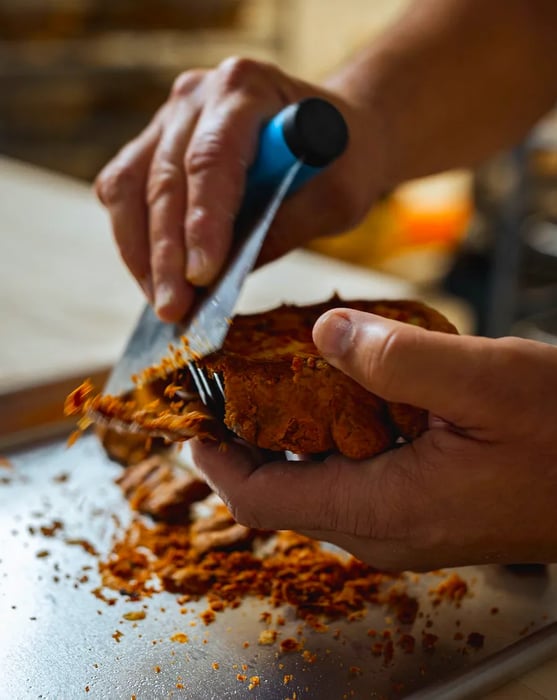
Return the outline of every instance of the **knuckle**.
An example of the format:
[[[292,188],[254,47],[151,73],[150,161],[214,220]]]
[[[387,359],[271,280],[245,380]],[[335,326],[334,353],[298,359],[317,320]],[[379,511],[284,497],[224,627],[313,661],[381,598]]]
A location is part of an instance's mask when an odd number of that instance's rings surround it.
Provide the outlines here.
[[[270,81],[275,68],[270,64],[249,58],[233,56],[224,60],[217,69],[218,79],[222,89],[226,92],[233,92],[241,90],[242,92],[251,93],[257,95],[269,89]]]
[[[166,237],[161,237],[154,241],[153,242],[151,248],[151,259],[153,267],[158,268],[162,266],[168,261],[173,259],[177,254],[178,250],[178,246],[176,242]]]
[[[524,358],[520,346],[516,345],[514,339],[506,338],[495,338],[497,339],[481,340],[482,344],[479,349],[477,362],[467,374],[467,383],[468,395],[485,407],[489,407],[488,411],[499,411],[509,405],[509,399],[514,403],[525,403],[524,387],[529,384],[528,380],[519,383],[509,382],[509,378],[518,376],[518,368],[528,367],[528,363],[523,362]]]
[[[217,70],[223,83],[228,87],[234,89],[240,87],[246,82],[255,76],[260,74],[261,66],[256,60],[244,57],[234,56],[230,56],[223,60],[219,65]]]
[[[483,375],[482,398],[493,406],[499,415],[505,413],[509,416],[509,407],[519,405],[529,408],[521,413],[520,421],[512,421],[514,435],[523,435],[530,439],[532,434],[537,434],[538,438],[542,438],[544,426],[554,426],[546,417],[557,404],[555,400],[557,359],[551,346],[520,338],[505,337],[493,340],[488,364],[490,377]],[[554,437],[554,428],[550,427],[550,434]]]
[[[196,247],[198,246],[207,250],[207,242],[212,243],[213,239],[211,236],[213,216],[212,210],[201,206],[197,206],[194,211],[189,215],[186,226],[187,243],[188,247]]]
[[[124,199],[131,195],[139,193],[141,189],[141,181],[136,171],[129,163],[118,161],[113,161],[100,173],[95,182],[95,190],[98,197],[102,203],[109,207],[119,203]]]
[[[514,368],[517,363],[522,362],[527,351],[527,346],[522,339],[511,337],[494,338],[493,345],[494,352],[497,352],[498,360],[503,363],[503,371]]]
[[[150,206],[159,199],[173,193],[181,187],[183,180],[182,173],[177,165],[167,161],[153,165],[147,184],[146,195],[147,203]]]
[[[171,98],[179,98],[190,95],[200,84],[204,78],[206,72],[201,69],[193,69],[180,73],[175,79],[172,86],[170,94]]]
[[[196,175],[205,171],[217,168],[224,162],[227,145],[225,136],[221,132],[215,131],[209,131],[200,136],[191,146],[186,153],[185,164],[186,171],[188,175]]]

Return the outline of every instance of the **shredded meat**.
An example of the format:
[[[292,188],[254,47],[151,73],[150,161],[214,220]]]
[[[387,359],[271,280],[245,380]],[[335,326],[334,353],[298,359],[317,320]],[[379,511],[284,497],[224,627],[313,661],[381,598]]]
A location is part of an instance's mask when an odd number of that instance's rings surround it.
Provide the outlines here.
[[[131,507],[140,512],[149,515],[155,519],[170,522],[185,521],[189,519],[189,509],[192,504],[205,498],[211,493],[210,487],[201,479],[184,468],[176,466],[169,457],[157,455],[127,468],[117,481],[130,503]]]
[[[192,546],[200,553],[204,553],[210,550],[219,549],[240,549],[245,545],[250,544],[254,538],[256,531],[235,522],[228,510],[224,507],[216,510],[208,517],[196,519],[191,528]]]

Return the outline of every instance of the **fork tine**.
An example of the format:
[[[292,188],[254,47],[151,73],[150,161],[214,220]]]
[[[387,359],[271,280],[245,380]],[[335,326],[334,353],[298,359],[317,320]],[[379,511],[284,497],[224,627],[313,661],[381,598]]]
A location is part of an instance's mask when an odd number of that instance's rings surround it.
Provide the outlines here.
[[[215,415],[221,419],[224,417],[225,409],[225,398],[224,389],[221,378],[217,373],[213,373],[211,377],[207,376],[205,370],[192,361],[187,365],[200,398],[204,405],[212,411]]]
[[[210,400],[213,402],[216,400],[211,389],[210,383],[206,375],[205,371],[197,366],[197,371],[206,393]]]
[[[220,395],[223,401],[224,401],[225,397],[224,389],[219,374],[215,372],[213,375],[213,377],[220,393]]]
[[[190,372],[190,374],[193,380],[198,393],[204,405],[208,405],[208,397],[204,389],[203,385],[199,376],[201,373],[197,365],[193,362],[189,362],[187,366]]]

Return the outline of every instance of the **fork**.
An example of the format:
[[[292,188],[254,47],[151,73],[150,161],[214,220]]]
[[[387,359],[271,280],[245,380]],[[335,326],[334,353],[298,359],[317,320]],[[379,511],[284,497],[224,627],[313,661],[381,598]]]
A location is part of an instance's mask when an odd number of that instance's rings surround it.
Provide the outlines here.
[[[225,412],[225,395],[222,380],[218,373],[214,372],[210,375],[194,361],[190,361],[187,366],[189,370],[197,391],[202,402],[216,418],[223,421]]]

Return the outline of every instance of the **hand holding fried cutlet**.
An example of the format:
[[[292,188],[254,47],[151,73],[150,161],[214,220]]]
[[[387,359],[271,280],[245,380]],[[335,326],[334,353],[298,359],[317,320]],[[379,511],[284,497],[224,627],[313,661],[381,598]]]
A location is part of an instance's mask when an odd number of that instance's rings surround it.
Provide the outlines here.
[[[223,497],[240,523],[259,528],[294,529],[341,546],[379,568],[423,570],[470,563],[557,562],[557,449],[554,418],[557,413],[557,349],[540,343],[514,338],[494,340],[433,332],[354,310],[328,311],[315,325],[314,342],[328,361],[383,398],[426,407],[430,413],[430,429],[411,443],[367,460],[353,461],[335,453],[321,462],[263,462],[251,448],[232,444],[224,455],[209,444],[193,443],[195,461],[215,489]]]

